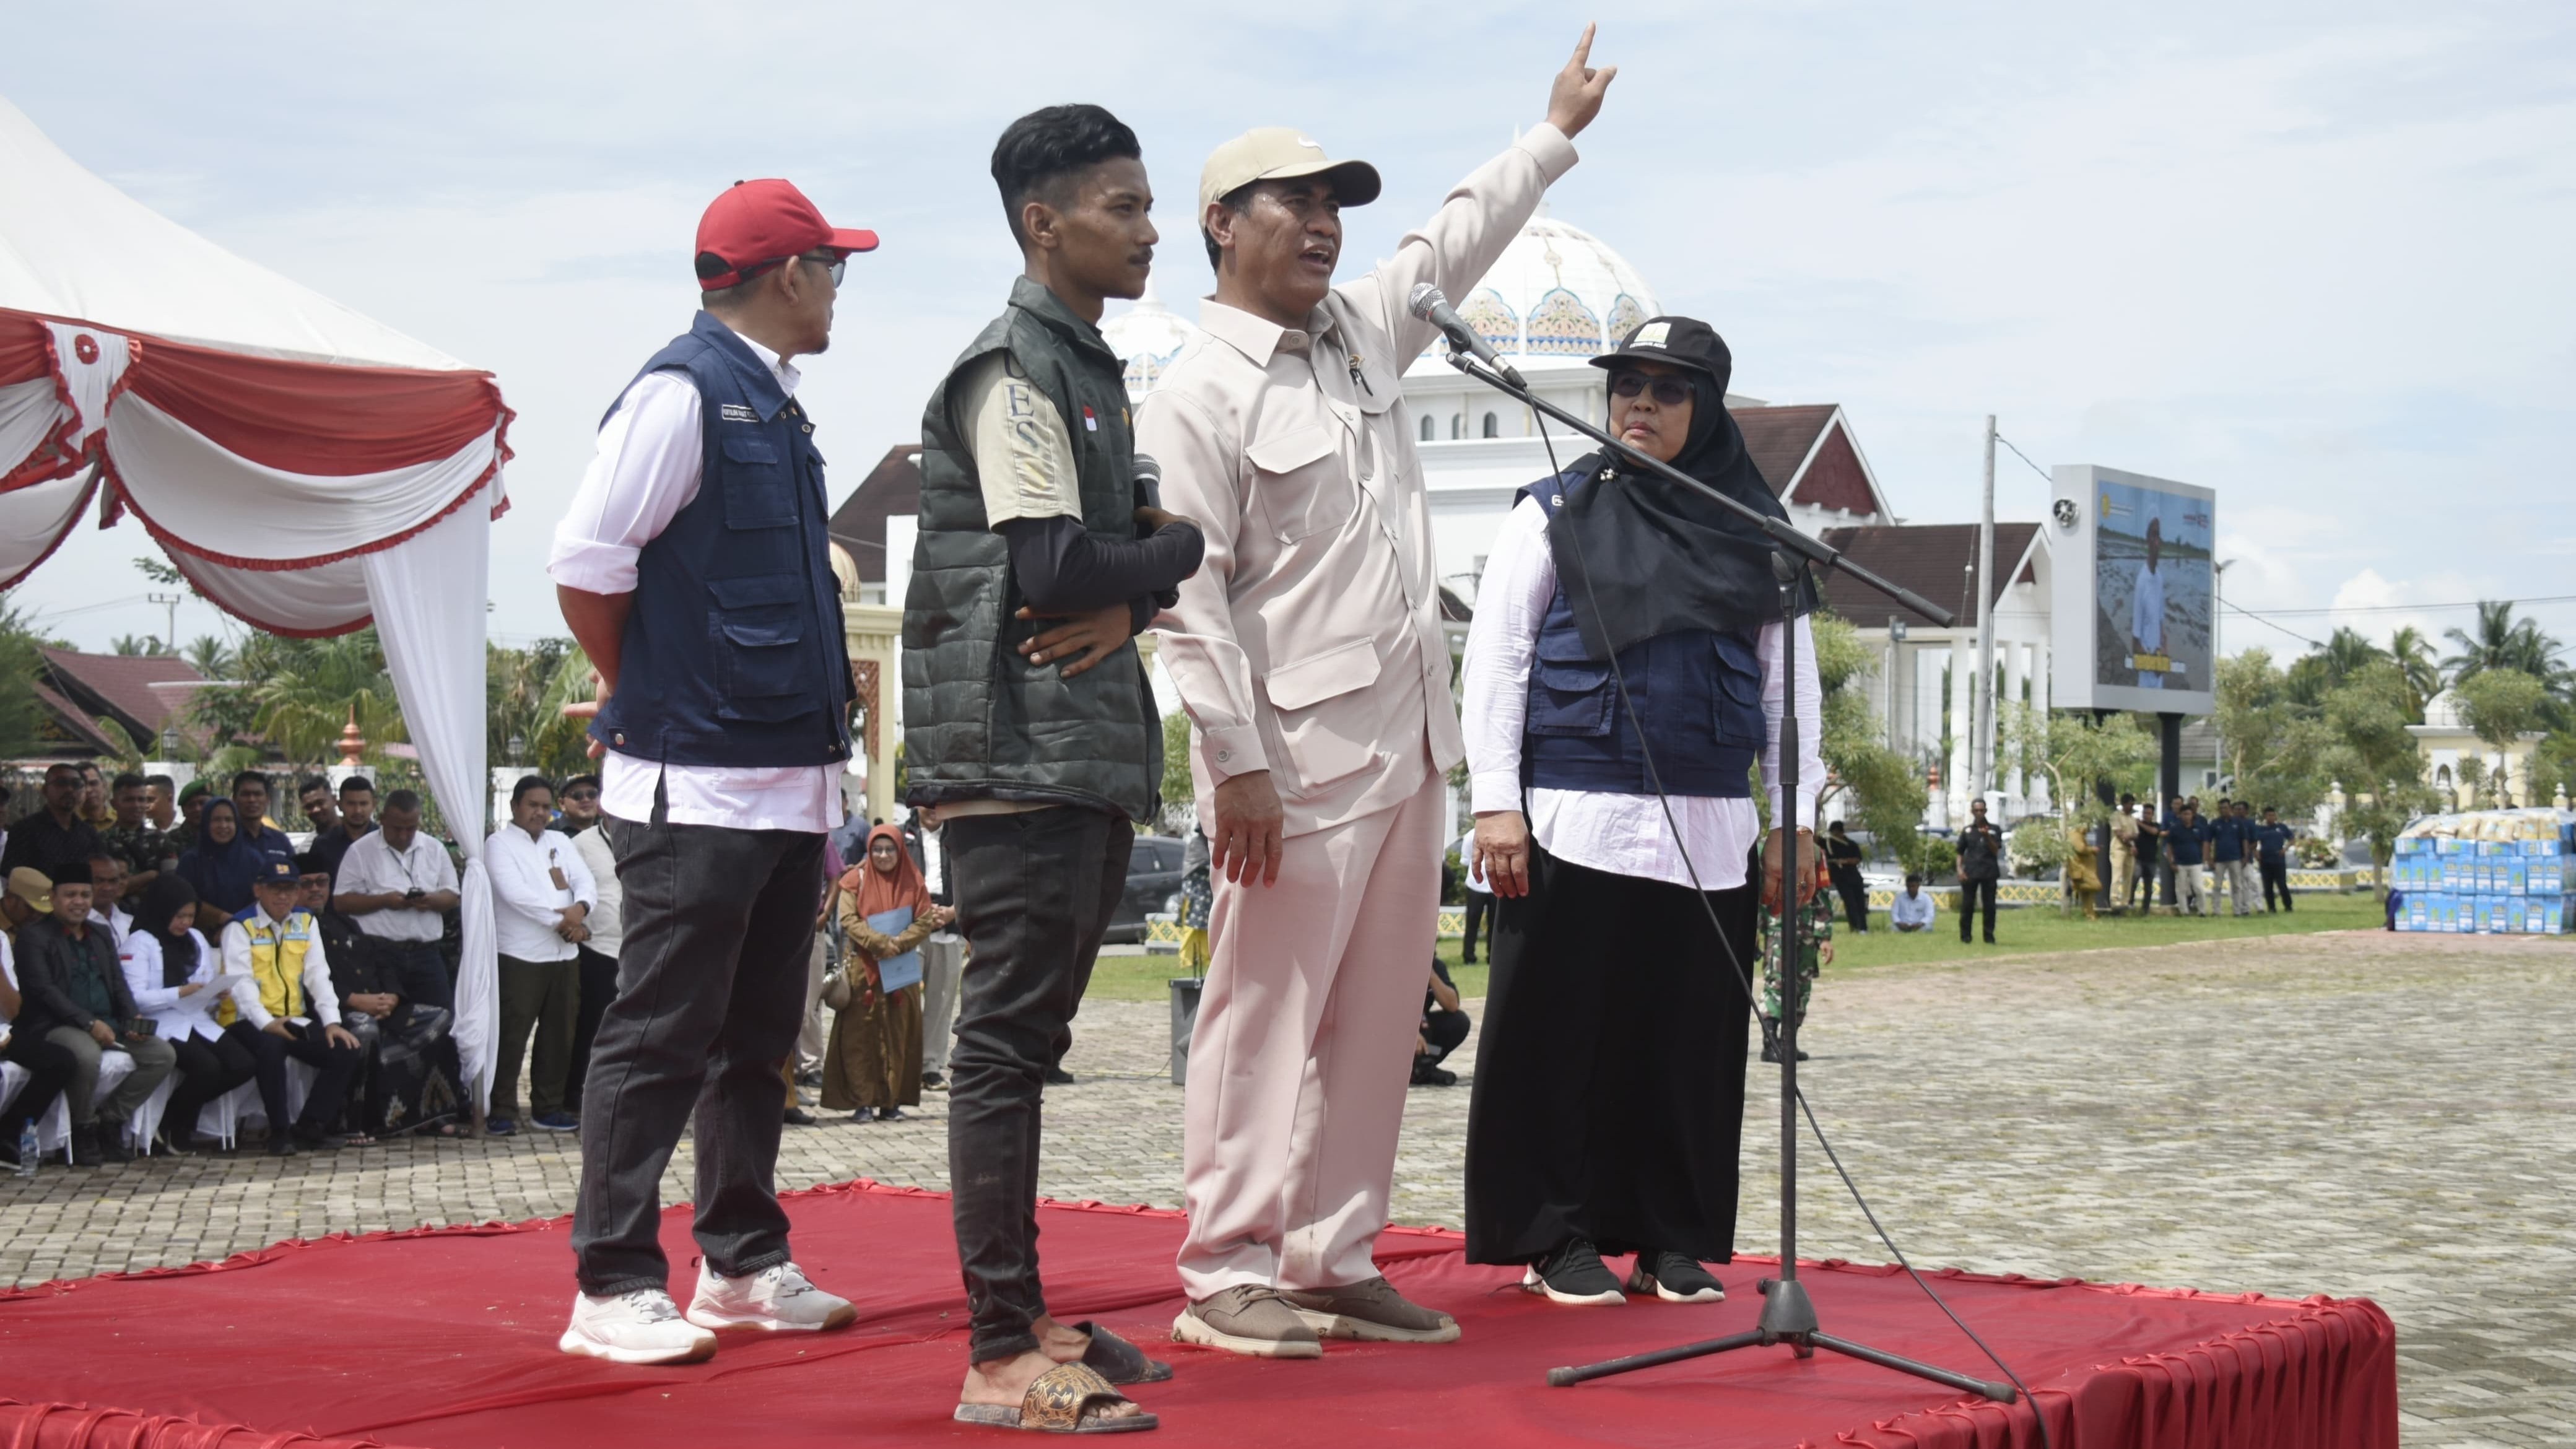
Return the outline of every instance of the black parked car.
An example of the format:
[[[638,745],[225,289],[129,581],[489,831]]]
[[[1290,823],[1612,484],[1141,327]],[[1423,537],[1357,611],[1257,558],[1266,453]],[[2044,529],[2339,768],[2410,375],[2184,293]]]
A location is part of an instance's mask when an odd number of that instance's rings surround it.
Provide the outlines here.
[[[1145,937],[1145,915],[1166,910],[1182,885],[1184,841],[1172,837],[1140,836],[1134,842],[1126,884],[1106,938],[1114,942],[1142,942]]]

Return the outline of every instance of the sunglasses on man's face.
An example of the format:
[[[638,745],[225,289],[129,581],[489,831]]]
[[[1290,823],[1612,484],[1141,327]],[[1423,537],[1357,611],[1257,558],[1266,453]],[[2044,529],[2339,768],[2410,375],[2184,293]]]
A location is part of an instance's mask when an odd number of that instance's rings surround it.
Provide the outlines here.
[[[1666,407],[1678,406],[1691,399],[1692,391],[1686,380],[1672,377],[1653,377],[1637,372],[1620,372],[1612,375],[1609,386],[1612,396],[1623,398],[1634,398],[1650,390],[1655,402]]]
[[[588,803],[597,801],[600,797],[597,791],[577,791],[563,796],[565,803]]]

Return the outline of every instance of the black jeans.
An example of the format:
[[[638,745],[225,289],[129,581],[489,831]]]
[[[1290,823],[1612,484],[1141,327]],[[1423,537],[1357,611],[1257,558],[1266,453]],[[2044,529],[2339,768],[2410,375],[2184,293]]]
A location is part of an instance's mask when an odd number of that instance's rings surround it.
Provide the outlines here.
[[[1465,1039],[1472,1028],[1471,1017],[1464,1011],[1433,1010],[1425,1013],[1419,1033],[1431,1049],[1427,1053],[1417,1052],[1414,1059],[1416,1073],[1438,1067]]]
[[[350,1082],[364,1061],[358,1049],[329,1042],[323,1024],[286,1022],[287,1036],[256,1028],[243,1019],[227,1029],[224,1039],[247,1050],[255,1062],[255,1075],[271,1135],[289,1130],[287,1061],[291,1058],[316,1068],[317,1075],[301,1114],[291,1124],[317,1131],[332,1130],[342,1111]]]
[[[1461,960],[1463,964],[1475,964],[1480,926],[1493,909],[1494,899],[1492,893],[1471,889],[1464,893],[1464,925]]]
[[[1983,940],[1990,944],[1994,942],[1997,880],[1989,878],[1975,881],[1962,880],[1960,887],[1960,937],[1964,945],[1970,941],[1971,920],[1982,897],[1984,915]]]
[[[950,1059],[949,1142],[954,1230],[971,1313],[970,1362],[988,1362],[1037,1347],[1032,1325],[1046,1310],[1038,1269],[1035,1207],[1044,1075],[1071,1042],[1071,1026],[1126,879],[1134,828],[1124,817],[1068,805],[1015,814],[962,816],[941,829],[961,931],[970,947]]]
[[[581,1111],[585,1079],[600,1023],[617,990],[618,958],[595,950],[586,944],[578,948],[578,999],[569,1066],[563,1094],[564,1108],[577,1114]]]
[[[789,1261],[788,1219],[775,1198],[774,1171],[782,1127],[780,1065],[793,1047],[805,1006],[809,951],[822,890],[823,834],[670,824],[658,793],[652,822],[604,821],[624,892],[618,992],[601,1021],[590,1060],[581,1127],[582,1165],[572,1238],[580,1290],[595,1297],[668,1286],[669,1265],[658,1241],[661,1175],[694,1111],[696,1239],[711,1269],[731,1278]]]
[[[256,1078],[259,1061],[249,1047],[228,1034],[209,1040],[192,1035],[172,1040],[176,1061],[175,1085],[162,1119],[161,1132],[169,1142],[183,1148],[189,1144],[201,1112],[209,1102]]]
[[[2273,910],[2276,890],[2279,910],[2286,912],[2293,911],[2290,888],[2287,883],[2286,861],[2257,861],[2266,911]]]
[[[0,1057],[21,1066],[31,1076],[26,1086],[0,1113],[0,1147],[14,1153],[24,1124],[45,1114],[78,1070],[78,1060],[70,1050],[46,1040],[42,1032],[15,1030]]]

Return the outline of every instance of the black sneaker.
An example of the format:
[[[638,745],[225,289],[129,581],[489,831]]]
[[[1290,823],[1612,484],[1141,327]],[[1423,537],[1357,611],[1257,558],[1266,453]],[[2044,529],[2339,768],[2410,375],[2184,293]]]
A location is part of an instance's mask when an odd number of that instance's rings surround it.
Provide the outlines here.
[[[1060,1066],[1050,1066],[1044,1073],[1044,1081],[1051,1085],[1073,1085],[1077,1079]]]
[[[1411,1075],[1411,1085],[1442,1087],[1455,1086],[1459,1079],[1457,1073],[1441,1067],[1434,1063],[1417,1060]]]
[[[783,1126],[809,1127],[816,1125],[816,1119],[800,1107],[789,1107],[784,1110]]]
[[[1776,1040],[1765,1043],[1760,1054],[1760,1060],[1765,1063],[1778,1063],[1780,1059],[1778,1053]],[[1805,1061],[1810,1059],[1810,1054],[1803,1049],[1796,1051],[1796,1060]]]
[[[1570,1241],[1526,1269],[1523,1286],[1528,1292],[1541,1293],[1556,1303],[1579,1305],[1607,1305],[1625,1302],[1620,1281],[1603,1263],[1594,1244],[1579,1238]]]
[[[97,1130],[97,1153],[99,1161],[109,1164],[122,1164],[134,1162],[136,1155],[125,1139],[124,1123],[120,1122],[112,1123],[102,1121]]]
[[[876,1119],[881,1122],[908,1120],[907,1115],[898,1107],[889,1106],[876,1109]]]
[[[1720,1282],[1700,1263],[1679,1252],[1667,1251],[1649,1251],[1639,1253],[1627,1285],[1627,1292],[1643,1295],[1650,1293],[1663,1301],[1681,1303],[1707,1303],[1723,1301],[1725,1295]]]

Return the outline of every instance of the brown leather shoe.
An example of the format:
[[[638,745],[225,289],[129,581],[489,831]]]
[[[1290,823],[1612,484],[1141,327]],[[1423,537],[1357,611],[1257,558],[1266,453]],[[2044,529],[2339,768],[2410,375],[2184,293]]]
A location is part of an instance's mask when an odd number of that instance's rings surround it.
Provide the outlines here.
[[[1324,1290],[1284,1291],[1280,1295],[1306,1324],[1322,1337],[1386,1342],[1443,1343],[1458,1340],[1461,1331],[1451,1315],[1417,1306],[1400,1295],[1382,1275],[1357,1284]]]
[[[1322,1347],[1316,1332],[1278,1290],[1258,1285],[1237,1285],[1190,1304],[1174,1321],[1173,1339],[1250,1356],[1305,1359],[1321,1357]]]

